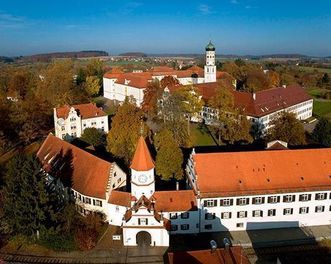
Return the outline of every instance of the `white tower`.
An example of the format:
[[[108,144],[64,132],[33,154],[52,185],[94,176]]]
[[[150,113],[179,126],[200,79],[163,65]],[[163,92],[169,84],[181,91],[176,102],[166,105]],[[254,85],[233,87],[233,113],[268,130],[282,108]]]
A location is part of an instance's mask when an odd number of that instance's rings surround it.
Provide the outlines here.
[[[205,83],[214,82],[216,82],[216,74],[215,55],[215,47],[210,41],[206,47],[205,49],[206,51],[206,64],[204,67],[204,77]]]
[[[141,136],[139,139],[137,147],[130,167],[131,169],[131,195],[138,199],[143,195],[150,199],[155,190],[154,163],[152,159],[144,138]]]

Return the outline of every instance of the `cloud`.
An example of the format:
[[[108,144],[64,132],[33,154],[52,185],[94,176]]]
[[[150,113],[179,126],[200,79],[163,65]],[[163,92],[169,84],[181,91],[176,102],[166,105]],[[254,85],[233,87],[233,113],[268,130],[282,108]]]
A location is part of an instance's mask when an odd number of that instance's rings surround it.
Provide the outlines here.
[[[213,13],[210,6],[209,6],[205,4],[201,4],[198,9],[201,14],[203,15],[207,15]]]
[[[8,13],[4,12],[0,10],[0,29],[16,28],[20,28],[24,27],[29,24],[27,20],[23,17],[15,16]]]
[[[236,0],[231,0],[230,3],[233,4],[238,4],[240,3]]]
[[[134,10],[143,5],[141,2],[128,2],[128,3],[124,5],[123,9],[121,11],[122,14],[129,14],[133,12]]]

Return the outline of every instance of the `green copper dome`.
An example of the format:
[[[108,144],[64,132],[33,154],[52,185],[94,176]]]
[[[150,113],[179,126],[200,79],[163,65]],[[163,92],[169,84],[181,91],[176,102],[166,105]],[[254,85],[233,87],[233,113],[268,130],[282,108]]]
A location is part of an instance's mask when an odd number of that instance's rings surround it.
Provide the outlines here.
[[[206,49],[205,47],[206,51],[215,51],[215,47],[211,42],[211,40],[206,47]]]

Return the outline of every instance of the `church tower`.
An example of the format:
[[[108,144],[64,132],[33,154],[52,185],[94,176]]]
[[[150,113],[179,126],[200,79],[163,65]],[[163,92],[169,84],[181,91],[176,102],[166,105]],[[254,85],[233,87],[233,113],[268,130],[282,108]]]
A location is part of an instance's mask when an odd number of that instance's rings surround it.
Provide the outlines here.
[[[214,82],[216,82],[216,77],[215,52],[215,47],[210,41],[206,47],[205,49],[206,51],[206,63],[204,67],[204,77],[205,83]]]
[[[135,153],[130,167],[131,169],[131,195],[139,199],[143,194],[149,199],[155,191],[155,181],[154,170],[155,166],[145,141],[142,135],[139,139]]]

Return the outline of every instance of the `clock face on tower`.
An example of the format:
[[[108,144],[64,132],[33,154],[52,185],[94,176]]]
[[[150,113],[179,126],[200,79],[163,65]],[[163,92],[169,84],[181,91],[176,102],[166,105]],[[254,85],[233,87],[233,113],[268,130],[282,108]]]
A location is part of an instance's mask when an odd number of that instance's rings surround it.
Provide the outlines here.
[[[138,179],[139,183],[143,183],[142,184],[147,182],[147,176],[143,174],[142,174],[138,176]]]

